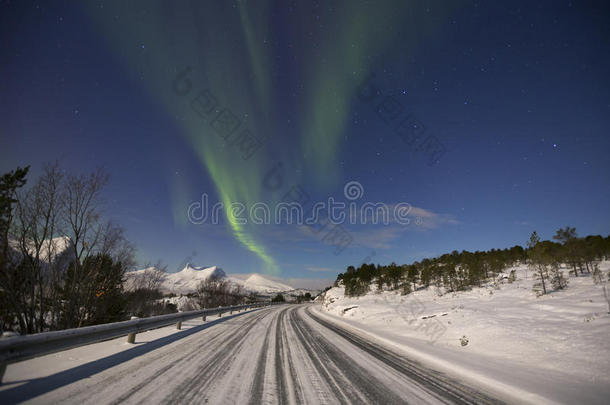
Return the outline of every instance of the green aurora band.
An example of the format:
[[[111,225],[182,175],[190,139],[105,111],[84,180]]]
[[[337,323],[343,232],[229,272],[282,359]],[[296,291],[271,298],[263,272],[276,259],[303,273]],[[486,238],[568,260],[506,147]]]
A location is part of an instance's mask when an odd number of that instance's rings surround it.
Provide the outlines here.
[[[191,110],[189,102],[201,90],[208,89],[216,96],[221,107],[228,108],[241,118],[242,124],[258,136],[278,133],[276,115],[279,100],[273,82],[272,49],[275,32],[271,31],[270,7],[268,2],[232,2],[215,2],[213,11],[188,3],[142,2],[144,10],[130,2],[105,3],[102,9],[97,3],[90,2],[86,10],[119,60],[126,65],[134,81],[139,82],[155,102],[172,117],[215,185],[217,193],[226,208],[233,202],[241,202],[248,206],[263,200],[262,179],[272,162],[273,150],[283,140],[276,136],[247,161],[241,159],[238,151],[225,144],[212,128]],[[305,91],[299,132],[301,151],[281,151],[294,165],[307,167],[308,179],[324,189],[336,186],[341,174],[338,165],[340,147],[357,84],[368,74],[373,52],[382,53],[391,32],[387,27],[397,24],[401,12],[389,3],[367,5],[360,2],[347,2],[343,8],[321,15],[329,30],[306,34],[304,27],[307,22],[296,18],[291,27],[296,47],[305,55],[301,73]],[[279,268],[271,255],[256,239],[256,228],[241,225],[227,209],[226,219],[236,240],[260,258],[267,273],[277,275]],[[186,226],[186,208],[193,195],[187,182],[168,177],[173,205],[172,214],[177,225]],[[189,95],[181,98],[172,91],[173,79],[188,66],[193,67],[189,78],[193,87]],[[298,3],[295,15],[314,15],[305,3]],[[311,34],[320,46],[311,47]],[[406,3],[402,3],[401,10],[407,9]]]

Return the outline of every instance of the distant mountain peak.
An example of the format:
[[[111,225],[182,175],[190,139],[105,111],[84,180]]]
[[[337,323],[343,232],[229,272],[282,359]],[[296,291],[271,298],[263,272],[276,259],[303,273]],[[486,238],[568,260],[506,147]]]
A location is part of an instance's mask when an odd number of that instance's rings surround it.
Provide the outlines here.
[[[252,273],[243,283],[246,288],[250,288],[256,291],[279,292],[295,290],[293,289],[295,288],[288,285],[264,276],[258,273]]]

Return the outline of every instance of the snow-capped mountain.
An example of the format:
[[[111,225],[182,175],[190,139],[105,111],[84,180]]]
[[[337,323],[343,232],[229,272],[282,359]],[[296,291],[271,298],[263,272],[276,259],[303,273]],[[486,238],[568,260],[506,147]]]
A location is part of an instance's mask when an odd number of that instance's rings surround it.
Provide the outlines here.
[[[208,267],[203,266],[197,267],[188,263],[180,272],[167,274],[162,283],[163,288],[172,292],[192,292],[196,290],[201,281],[205,281],[211,277],[226,278],[226,273],[221,268],[216,266]]]
[[[233,277],[226,274],[220,267],[216,266],[207,267],[203,266],[198,267],[194,266],[189,263],[180,271],[176,273],[167,273],[161,272],[153,267],[126,273],[125,289],[135,289],[139,285],[143,286],[143,278],[150,277],[160,279],[159,287],[161,291],[177,294],[188,294],[196,291],[198,285],[203,281],[208,279],[213,276],[223,279],[235,285],[238,285],[248,292],[265,295],[281,293],[288,293],[298,291],[293,287],[288,285],[256,273],[250,275],[245,278],[242,276]]]
[[[137,288],[148,288],[149,284],[146,280],[156,279],[160,281],[158,287],[161,291],[179,294],[185,294],[196,291],[198,285],[212,276],[220,278],[227,278],[226,274],[220,267],[214,266],[209,267],[203,266],[196,267],[188,263],[181,271],[174,273],[167,273],[151,267],[126,273],[125,288],[129,290]]]
[[[235,283],[243,286],[246,290],[258,293],[274,293],[287,292],[295,290],[294,288],[288,285],[265,277],[259,274],[255,273],[244,280],[232,277],[231,276],[231,281]]]
[[[39,257],[43,262],[47,262],[55,260],[68,251],[72,246],[72,242],[70,238],[66,236],[60,236],[42,241],[39,253]],[[11,239],[9,242],[9,247],[13,250],[14,254],[20,254],[21,249],[18,241]],[[36,254],[36,248],[33,242],[29,242],[27,246],[28,253],[33,256]]]
[[[141,288],[151,288],[155,284],[153,280],[163,280],[168,274],[153,267],[148,267],[143,269],[132,271],[125,273],[125,280],[123,284],[125,290],[132,291]]]

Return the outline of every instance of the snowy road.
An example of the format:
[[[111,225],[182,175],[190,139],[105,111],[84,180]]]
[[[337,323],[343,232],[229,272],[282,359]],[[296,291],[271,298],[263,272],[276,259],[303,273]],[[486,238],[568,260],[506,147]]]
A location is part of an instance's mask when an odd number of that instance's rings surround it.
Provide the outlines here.
[[[316,316],[309,306],[286,305],[249,312],[181,332],[184,336],[154,348],[131,353],[135,348],[108,356],[72,369],[27,381],[23,384],[0,391],[0,403],[27,401],[34,403],[148,403],[273,404],[277,403],[296,404],[374,403],[379,404],[408,403],[494,403],[498,402],[447,377],[422,366]]]

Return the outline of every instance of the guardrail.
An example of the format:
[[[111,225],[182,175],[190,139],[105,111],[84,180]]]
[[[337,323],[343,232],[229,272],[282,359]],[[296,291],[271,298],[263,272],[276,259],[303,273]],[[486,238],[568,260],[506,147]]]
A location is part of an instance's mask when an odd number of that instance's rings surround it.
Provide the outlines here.
[[[199,317],[205,322],[207,316],[217,314],[219,318],[224,313],[231,313],[245,309],[262,307],[281,303],[263,302],[234,306],[211,308],[143,318],[139,318],[126,321],[90,326],[79,328],[47,332],[29,335],[12,337],[0,339],[0,383],[8,364],[76,347],[114,338],[127,335],[127,343],[135,343],[135,334],[176,323],[176,329],[181,329],[182,322]]]

